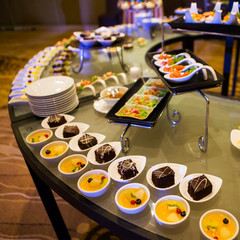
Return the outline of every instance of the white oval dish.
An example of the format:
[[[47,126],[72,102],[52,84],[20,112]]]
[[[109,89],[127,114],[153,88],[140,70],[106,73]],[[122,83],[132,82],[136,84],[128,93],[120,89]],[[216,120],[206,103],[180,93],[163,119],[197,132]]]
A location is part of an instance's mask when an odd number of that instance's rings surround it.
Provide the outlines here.
[[[150,198],[150,192],[148,188],[144,185],[139,183],[130,183],[121,187],[117,192],[115,196],[115,202],[119,209],[123,212],[129,214],[136,214],[144,210],[146,207]],[[122,190],[126,189],[128,188],[143,188],[147,193],[148,197],[146,201],[141,205],[139,207],[133,208],[127,208],[120,205],[118,201],[118,197]]]
[[[155,204],[154,211],[154,215],[157,222],[162,226],[170,228],[176,227],[183,223],[189,217],[190,211],[190,207],[187,201],[183,198],[179,196],[175,195],[168,195],[159,199]],[[165,201],[167,200],[173,200],[180,201],[183,205],[186,210],[186,216],[181,220],[177,222],[167,222],[162,220],[158,217],[156,213],[156,209],[157,205],[161,202]]]
[[[236,129],[233,129],[231,132],[230,138],[231,142],[233,145],[234,146],[239,150],[240,150],[240,130]]]
[[[236,239],[237,236],[239,232],[239,224],[237,220],[230,212],[220,209],[214,209],[210,210],[204,213],[201,217],[199,221],[199,225],[201,232],[205,239],[210,240],[212,240],[213,239],[208,236],[207,235],[203,230],[202,226],[202,222],[204,219],[206,217],[211,214],[215,214],[214,213],[218,214],[222,214],[226,216],[233,221],[233,222],[235,226],[236,232],[233,237],[228,240],[231,240]]]
[[[112,35],[111,39],[107,40],[101,39],[96,40],[104,47],[107,47],[112,45],[116,40],[117,38],[113,36]]]
[[[98,40],[94,38],[92,39],[86,39],[83,38],[79,39],[80,42],[83,46],[88,47],[88,48],[93,46],[97,41]]]
[[[85,155],[79,154],[72,154],[74,155],[70,155],[61,160],[58,165],[58,171],[65,177],[71,178],[74,177],[79,177],[82,173],[83,170],[86,169],[86,168],[88,164],[88,160]],[[74,158],[83,158],[85,162],[85,166],[83,168],[76,172],[69,172],[69,173],[62,171],[62,165],[63,165],[69,161],[72,161],[70,160]]]
[[[141,173],[145,167],[146,163],[146,158],[145,156],[141,156],[136,155],[132,156],[127,156],[119,158],[115,160],[110,164],[108,168],[108,172],[111,178],[116,181],[119,182],[123,183],[127,183],[134,179],[141,174]],[[118,167],[118,163],[127,159],[131,159],[132,161],[136,163],[136,167],[138,171],[138,175],[137,173],[136,176],[133,177],[125,180],[121,178],[121,176],[118,172],[117,165]]]
[[[56,129],[58,127],[60,126],[55,127],[51,128],[48,124],[48,121],[49,117],[47,117],[41,122],[41,126],[44,128],[49,129]],[[58,115],[63,115],[65,118],[67,122],[68,123],[74,120],[75,118],[74,116],[65,114],[60,114]]]
[[[96,169],[87,172],[80,177],[77,183],[77,186],[81,193],[85,195],[85,196],[92,197],[96,197],[100,196],[106,192],[110,185],[111,179],[107,172],[103,170],[97,169]],[[83,190],[80,186],[81,182],[87,177],[93,174],[100,174],[98,173],[103,173],[108,179],[108,183],[102,188],[100,190],[94,191],[87,191]]]
[[[39,129],[37,130],[36,130],[32,132],[26,137],[26,141],[28,145],[34,148],[42,147],[43,146],[52,138],[53,134],[53,132],[49,129]],[[32,143],[34,142],[29,141],[29,137],[30,138],[34,135],[38,133],[49,134],[49,137],[44,140],[40,142]]]
[[[100,166],[106,165],[110,163],[116,159],[119,154],[121,150],[121,143],[119,142],[107,142],[105,143],[101,143],[103,144],[95,145],[94,148],[93,146],[89,152],[88,151],[87,157],[89,161],[90,162],[94,165],[102,165]],[[108,144],[112,146],[115,150],[116,156],[111,160],[107,162],[103,163],[99,163],[96,161],[95,154],[95,150],[97,149],[103,145],[105,144]]]
[[[81,134],[74,137],[70,140],[69,145],[71,150],[77,152],[85,152],[91,149],[93,147],[82,150],[79,146],[78,143],[78,140],[82,137],[84,133]],[[95,137],[96,138],[98,143],[94,146],[96,146],[102,142],[105,138],[107,136],[97,133],[85,133]]]
[[[173,163],[163,163],[152,166],[150,169],[149,169],[146,175],[147,182],[148,182],[150,186],[158,190],[163,191],[171,189],[178,185],[181,182],[185,175],[187,171],[187,166],[179,164]],[[165,188],[159,188],[155,186],[152,180],[152,172],[155,170],[165,166],[169,166],[173,171],[174,169],[175,175],[175,184],[169,187]]]
[[[55,136],[60,139],[67,140],[72,138],[76,136],[65,138],[63,136],[63,130],[65,126],[77,126],[79,130],[79,134],[75,135],[78,136],[86,131],[89,127],[89,125],[84,123],[76,122],[72,122],[70,123],[66,123],[58,127],[55,132]]]
[[[105,99],[99,99],[95,101],[94,100],[93,106],[95,110],[101,113],[104,113],[105,114],[109,112],[109,111],[112,107],[112,106],[107,104],[104,100]]]
[[[203,198],[197,201],[198,200],[193,200],[193,198],[189,195],[188,190],[188,182],[194,178],[201,176],[204,173],[197,173],[186,176],[181,182],[180,181],[179,188],[180,192],[182,196],[190,202],[199,203],[205,202],[211,199],[217,194],[221,187],[222,183],[223,180],[220,178],[212,175],[206,174],[204,174],[209,180],[212,184],[212,191],[210,194]]]
[[[69,146],[67,142],[63,141],[55,141],[53,142],[52,142],[44,146],[40,151],[40,155],[46,162],[53,163],[59,162],[64,156],[65,158],[65,156],[69,149]],[[57,145],[60,145],[58,144],[62,144],[66,146],[66,150],[61,154],[55,157],[52,157],[48,158],[43,156],[43,152],[47,150],[50,147]]]

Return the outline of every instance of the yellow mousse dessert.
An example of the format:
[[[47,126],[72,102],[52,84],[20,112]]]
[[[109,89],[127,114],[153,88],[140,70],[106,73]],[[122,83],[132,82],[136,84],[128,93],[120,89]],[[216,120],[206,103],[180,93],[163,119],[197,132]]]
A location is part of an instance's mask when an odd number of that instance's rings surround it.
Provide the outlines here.
[[[86,163],[85,159],[84,158],[79,156],[80,157],[74,157],[70,159],[70,160],[63,164],[62,163],[61,169],[63,172],[68,173],[78,172],[80,170],[85,167]]]
[[[122,190],[119,195],[118,200],[119,204],[124,207],[127,208],[135,208],[141,206],[148,198],[147,192],[142,188],[129,188]]]
[[[157,217],[163,221],[171,223],[174,223],[179,221],[183,219],[186,215],[186,210],[181,202],[176,200],[166,200],[159,203],[156,208],[156,213]]]
[[[62,154],[66,151],[67,147],[67,146],[63,144],[58,144],[60,145],[56,145],[46,148],[43,153],[43,156],[47,158],[51,158],[56,157]]]
[[[234,235],[236,231],[235,226],[232,220],[223,214],[217,213],[212,213],[203,219],[202,224],[202,228],[205,234],[211,238],[214,239],[220,240],[224,240],[231,239]]]
[[[31,135],[28,139],[29,142],[34,143],[38,143],[43,141],[50,137],[50,134],[45,132],[45,134],[43,131],[42,133],[38,133]]]
[[[100,174],[93,174],[86,176],[86,177],[80,184],[80,188],[85,191],[97,191],[101,189],[107,184],[108,180],[108,178],[102,173],[98,173]]]

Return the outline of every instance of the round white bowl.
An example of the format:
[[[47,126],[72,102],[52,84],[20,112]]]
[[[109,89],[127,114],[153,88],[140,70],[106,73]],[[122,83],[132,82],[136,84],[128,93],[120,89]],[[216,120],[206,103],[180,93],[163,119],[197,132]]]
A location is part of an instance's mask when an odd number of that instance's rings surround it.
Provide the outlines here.
[[[29,136],[26,137],[26,141],[28,145],[34,148],[38,148],[42,147],[47,143],[49,142],[53,135],[53,132],[49,129],[37,129],[39,130],[34,131],[27,135]],[[44,140],[43,141],[34,143],[29,141],[29,139],[34,135],[38,133],[49,134],[50,136]]]
[[[77,183],[77,186],[81,193],[88,197],[96,197],[100,196],[106,192],[110,185],[111,178],[110,177],[106,171],[100,169],[96,169],[87,172],[80,177]],[[94,191],[86,191],[81,188],[80,185],[84,179],[93,174],[100,174],[98,173],[103,173],[108,179],[108,183],[102,188],[100,190]]]
[[[69,149],[69,146],[67,142],[63,141],[56,141],[52,142],[46,145],[40,150],[40,154],[41,156],[46,162],[53,163],[59,162],[67,153]],[[43,152],[45,151],[50,147],[57,145],[60,145],[58,144],[63,144],[67,147],[65,151],[61,154],[55,157],[53,157],[47,158],[43,156]]]
[[[129,214],[136,214],[144,210],[146,207],[150,198],[150,192],[148,188],[144,185],[139,183],[129,183],[120,188],[117,192],[115,196],[115,202],[119,209],[123,212]],[[148,197],[146,201],[141,205],[139,207],[133,208],[127,208],[120,205],[118,201],[119,194],[125,189],[129,189],[127,188],[143,188],[147,193]]]
[[[234,146],[239,150],[240,150],[240,143],[239,145],[240,141],[240,130],[238,129],[234,129],[231,131],[230,138],[231,142],[233,145]]]
[[[190,207],[187,201],[183,198],[179,196],[175,195],[168,195],[159,199],[155,204],[154,211],[154,215],[156,220],[160,225],[165,227],[172,228],[176,227],[183,223],[189,217],[190,211]],[[164,221],[159,218],[156,213],[156,209],[157,205],[161,202],[165,201],[167,200],[176,200],[182,203],[183,205],[186,210],[186,216],[181,220],[177,222],[172,223]]]
[[[110,92],[114,90],[115,89],[119,89],[120,92],[125,91],[125,93],[128,89],[128,88],[121,86],[111,86],[113,87],[109,87],[104,89],[100,92],[100,96],[109,106],[113,106],[120,98],[107,98],[103,96],[108,92]]]
[[[239,232],[239,224],[237,220],[231,213],[221,209],[213,209],[211,210],[210,210],[204,213],[201,217],[199,223],[199,225],[201,232],[205,239],[210,240],[212,240],[212,238],[211,238],[205,234],[202,228],[202,222],[204,219],[206,217],[211,214],[216,213],[222,214],[227,216],[228,218],[232,220],[235,226],[236,230],[236,232],[232,238],[228,240],[232,240],[236,238]]]
[[[87,157],[81,154],[72,154],[74,155],[70,155],[61,160],[58,165],[58,171],[65,177],[71,178],[75,177],[79,177],[82,173],[85,168],[86,170],[87,164],[88,166],[88,161]],[[76,158],[78,158],[76,157],[83,158],[85,162],[85,166],[83,168],[76,172],[68,173],[61,170],[63,169],[61,169],[64,164],[70,161],[72,160],[70,159]]]

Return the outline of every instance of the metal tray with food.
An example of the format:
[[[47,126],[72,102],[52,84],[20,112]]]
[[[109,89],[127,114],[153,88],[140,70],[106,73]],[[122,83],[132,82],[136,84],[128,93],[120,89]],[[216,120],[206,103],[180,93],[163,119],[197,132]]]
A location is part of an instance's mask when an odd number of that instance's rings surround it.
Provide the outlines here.
[[[151,108],[142,105],[134,104],[129,104],[129,99],[132,99],[133,96],[141,90],[145,88],[145,87],[150,88],[150,84],[154,84],[153,79],[143,78],[139,78],[134,84],[123,96],[112,108],[107,114],[106,118],[111,122],[127,125],[137,126],[150,128],[154,126],[158,118],[171,98],[172,94],[165,88],[157,88],[152,86],[153,89],[157,89],[163,93],[158,103],[155,107]],[[139,115],[136,111],[132,112],[134,114],[128,114],[128,110],[135,108],[139,111]],[[147,95],[144,92],[143,95]]]
[[[151,52],[146,54],[146,60],[149,66],[155,70],[155,71],[165,84],[170,91],[174,94],[179,94],[185,92],[193,91],[210,88],[221,86],[224,79],[222,75],[209,66],[202,60],[193,54],[190,50],[186,49],[179,49],[181,50],[167,51],[161,54],[165,57],[162,57],[160,52]],[[178,66],[183,65],[183,70],[174,70],[171,74],[161,70],[165,68],[165,70],[172,68],[174,66]]]

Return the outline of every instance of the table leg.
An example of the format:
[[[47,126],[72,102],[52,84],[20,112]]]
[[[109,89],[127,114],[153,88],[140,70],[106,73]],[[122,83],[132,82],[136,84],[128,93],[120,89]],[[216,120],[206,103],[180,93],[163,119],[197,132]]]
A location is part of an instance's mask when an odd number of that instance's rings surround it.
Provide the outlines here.
[[[82,69],[84,62],[84,49],[80,49],[79,52],[79,56],[80,64],[78,69],[72,68],[72,71],[75,73],[80,73]]]
[[[124,72],[127,72],[126,65],[124,64],[123,53],[123,48],[121,45],[120,50],[120,54],[119,52],[116,47],[116,51],[119,61],[119,62]]]
[[[50,220],[57,236],[59,240],[71,240],[71,238],[68,231],[61,214],[56,202],[56,201],[51,190],[35,173],[28,164],[26,161],[27,166],[37,189],[40,196],[43,204]]]
[[[225,96],[228,96],[229,80],[230,76],[231,64],[232,56],[233,42],[233,38],[231,37],[226,37],[225,48],[224,65],[223,75],[224,79],[222,87],[222,91],[221,94]]]

